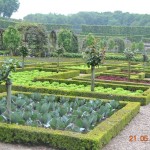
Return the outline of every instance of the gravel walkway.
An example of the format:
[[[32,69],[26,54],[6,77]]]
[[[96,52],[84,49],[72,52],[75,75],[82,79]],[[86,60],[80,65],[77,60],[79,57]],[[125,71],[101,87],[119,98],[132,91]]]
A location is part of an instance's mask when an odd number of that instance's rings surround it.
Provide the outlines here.
[[[141,107],[140,112],[125,128],[124,130],[120,132],[120,134],[111,140],[102,150],[150,150],[150,103],[149,105]],[[10,144],[0,143],[0,150],[55,150],[50,148],[42,146],[36,147],[29,147],[27,146]],[[148,141],[145,140],[149,139],[148,140]],[[131,140],[131,142],[128,141]],[[142,141],[143,140],[145,141]]]
[[[102,150],[150,150],[150,104],[146,106],[141,106],[140,111],[140,113],[125,127],[123,131],[110,141]],[[129,141],[130,139],[131,141],[131,142]],[[148,138],[148,141],[145,140],[147,140]],[[144,138],[145,136],[145,139]]]

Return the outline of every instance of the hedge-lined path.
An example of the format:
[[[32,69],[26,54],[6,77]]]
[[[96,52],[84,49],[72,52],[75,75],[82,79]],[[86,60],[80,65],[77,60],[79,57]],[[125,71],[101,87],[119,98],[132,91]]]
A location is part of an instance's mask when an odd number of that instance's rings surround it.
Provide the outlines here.
[[[150,104],[146,106],[141,106],[139,114],[127,125],[123,131],[122,131],[106,145],[102,150],[149,150],[150,148]],[[10,144],[0,143],[0,150],[54,150],[54,149],[42,146],[27,146],[15,144]],[[142,141],[144,135],[148,136],[145,138],[149,138],[149,141],[145,141],[145,142],[140,141],[140,135]],[[135,138],[134,140],[135,137],[132,138],[133,142],[129,142],[129,136],[136,136],[137,139],[134,142]]]
[[[146,106],[141,106],[139,114],[134,118],[133,119],[123,130],[105,146],[102,150],[150,150],[150,109],[150,104]],[[143,136],[147,137],[145,139],[146,140],[148,139],[149,141],[144,141],[143,142],[140,140],[145,140],[142,138],[144,138]],[[133,141],[131,142],[129,142],[129,139]]]

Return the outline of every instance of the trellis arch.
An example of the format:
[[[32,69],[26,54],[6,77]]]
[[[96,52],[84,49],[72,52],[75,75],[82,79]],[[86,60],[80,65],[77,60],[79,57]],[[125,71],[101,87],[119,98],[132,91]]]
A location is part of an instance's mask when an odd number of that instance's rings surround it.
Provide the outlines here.
[[[34,24],[23,24],[18,27],[18,29],[22,34],[22,41],[26,43],[31,50],[31,55],[38,56],[44,56],[47,50],[48,50],[46,46],[48,41],[48,37],[45,29],[43,26]]]

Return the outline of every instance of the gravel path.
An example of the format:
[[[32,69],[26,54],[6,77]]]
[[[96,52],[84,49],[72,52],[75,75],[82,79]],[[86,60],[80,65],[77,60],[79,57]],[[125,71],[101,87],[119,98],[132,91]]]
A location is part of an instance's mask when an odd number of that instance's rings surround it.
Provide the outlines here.
[[[125,128],[124,130],[120,132],[120,134],[111,140],[102,150],[150,150],[150,103],[149,105],[141,107],[140,112]],[[54,149],[42,146],[32,147],[27,146],[10,144],[0,143],[0,150],[54,150]],[[128,141],[131,140],[131,142]],[[145,140],[147,140],[148,138],[148,141]],[[145,139],[144,138],[145,136]],[[145,141],[142,141],[143,140]]]
[[[102,150],[150,150],[150,104],[146,106],[141,106],[140,111],[140,113],[125,127],[123,131],[110,141]],[[131,141],[131,142],[129,141],[130,139]],[[148,141],[145,140],[147,140],[148,138]],[[145,135],[145,139],[144,138]],[[143,140],[145,141],[142,141]]]

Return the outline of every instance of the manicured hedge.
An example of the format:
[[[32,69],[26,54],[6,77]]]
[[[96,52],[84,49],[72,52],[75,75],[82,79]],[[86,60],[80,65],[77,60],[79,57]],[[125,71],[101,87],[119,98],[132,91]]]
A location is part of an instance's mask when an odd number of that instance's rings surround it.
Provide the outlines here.
[[[110,82],[102,81],[100,82],[95,82],[95,86],[103,86],[105,88],[109,88],[109,87],[114,89],[118,87],[120,87],[126,90],[130,90],[132,91],[139,90],[139,89],[144,91],[148,89],[149,87],[149,85],[147,86],[141,84],[140,86],[140,84],[138,85],[134,84],[136,85],[128,84],[130,85],[122,83],[118,85],[116,82]],[[86,85],[90,85],[91,83],[90,79],[88,80],[73,80],[75,79],[69,80],[64,79],[50,78],[52,77],[48,78],[44,78],[45,77],[41,78],[36,78],[35,82],[36,81],[40,81],[42,82],[46,81],[53,82],[55,81],[56,82],[70,84],[75,84],[79,85],[82,84],[86,86]]]
[[[64,69],[73,70],[80,70],[80,73],[84,74],[88,74],[91,73],[91,68],[84,68],[86,69],[82,68],[80,69],[76,68],[78,69],[74,68],[71,68],[66,66],[65,68],[64,66]],[[96,71],[102,71],[102,72],[107,70],[107,67],[105,66],[98,66],[100,67],[96,67],[95,70]]]
[[[74,77],[79,76],[80,72],[79,70],[71,70],[73,71],[68,71],[61,73],[60,73],[57,75],[58,74],[50,76],[50,78],[62,79],[66,79]],[[47,78],[40,77],[42,78],[37,77],[33,79],[35,80],[33,81],[39,81]],[[46,70],[44,69],[43,69],[44,71]]]
[[[107,60],[126,60],[126,57],[123,55],[117,56],[119,55],[106,55],[105,58]],[[140,57],[136,57],[131,61],[142,62],[142,56]]]
[[[146,93],[149,95],[141,96],[132,96],[120,95],[110,94],[94,92],[73,91],[69,90],[55,89],[51,88],[37,87],[36,88],[28,86],[21,86],[13,85],[12,89],[15,91],[30,92],[28,91],[32,92],[36,92],[52,94],[62,95],[75,96],[90,97],[104,99],[114,99],[119,101],[123,100],[124,101],[139,102],[142,104],[140,105],[145,105],[149,103],[150,101],[150,93]],[[5,87],[4,85],[0,85],[0,93],[2,89],[3,93],[5,91],[3,90]]]
[[[139,26],[135,27],[131,26],[132,27],[126,26],[115,26],[99,25],[82,25],[82,32],[85,34],[91,33],[95,33],[101,35],[126,35],[124,36],[131,35],[150,35],[150,27],[145,27]]]
[[[140,103],[124,102],[120,102],[123,107],[108,118],[102,122],[97,125],[93,130],[85,134],[77,133],[69,131],[54,130],[50,129],[46,129],[38,127],[23,126],[21,125],[12,124],[0,123],[0,141],[3,141],[9,143],[21,143],[26,144],[45,145],[56,148],[70,150],[100,150],[105,145],[122,130],[139,111],[140,107]]]
[[[40,25],[44,25],[48,31],[58,30],[63,29],[72,29],[72,26],[68,24],[42,24]]]
[[[57,72],[57,68],[53,67],[54,68],[48,67],[49,68],[45,67],[46,68],[42,67],[27,67],[23,69],[21,68],[17,68],[16,71],[17,72],[29,71],[36,70],[48,72]],[[60,69],[59,71],[64,72],[68,71],[65,69]]]
[[[109,83],[111,87],[112,83],[114,86],[114,83],[116,87],[123,87],[125,90],[126,88],[129,89],[130,87],[130,90],[134,90],[138,89],[145,90],[150,86],[149,84],[141,83],[134,82],[122,81],[117,81],[107,80],[103,80],[95,79],[95,83],[98,84],[102,84],[109,85]],[[76,77],[71,78],[74,80],[83,81],[87,81],[89,82],[91,80],[89,75],[85,76],[80,77],[82,76]],[[132,80],[130,81],[134,81],[136,80]],[[131,87],[126,86],[128,85]]]
[[[4,29],[8,27],[9,26],[14,26],[20,22],[11,21],[5,20],[1,18],[0,19],[0,28]]]

